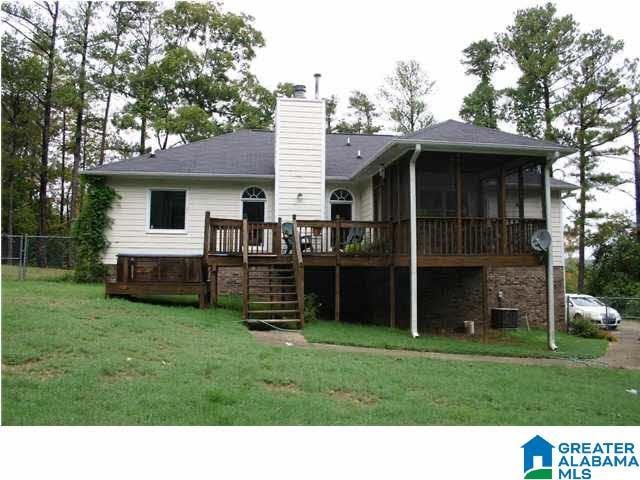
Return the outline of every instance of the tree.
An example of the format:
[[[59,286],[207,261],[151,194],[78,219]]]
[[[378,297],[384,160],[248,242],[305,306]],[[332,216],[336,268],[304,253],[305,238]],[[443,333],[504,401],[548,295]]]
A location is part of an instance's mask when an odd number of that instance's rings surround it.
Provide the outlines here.
[[[338,99],[336,95],[332,95],[325,100],[326,129],[326,133],[332,133],[334,129],[333,124],[336,112],[337,107]]]
[[[43,88],[43,80],[46,75],[46,64],[41,55],[32,52],[25,40],[4,34],[2,40],[2,143],[2,220],[3,232],[9,235],[29,233],[34,234],[38,229],[38,191],[41,151],[41,144],[43,108],[42,103],[38,100]],[[9,252],[10,257],[17,252]],[[13,247],[9,241],[9,248]]]
[[[76,100],[74,108],[76,114],[73,139],[73,163],[71,181],[71,193],[70,220],[75,219],[79,211],[80,189],[80,169],[83,164],[82,154],[83,134],[85,127],[85,113],[87,109],[87,95],[90,87],[87,74],[87,64],[89,51],[90,37],[89,33],[92,20],[95,13],[95,6],[93,1],[79,3],[69,15],[68,22],[68,29],[65,33],[66,47],[69,51],[71,64],[77,73],[76,82]]]
[[[123,54],[128,62],[125,74],[124,84],[121,91],[127,100],[120,113],[114,115],[112,122],[120,129],[139,131],[139,143],[134,147],[141,155],[147,152],[147,142],[150,118],[153,105],[153,97],[155,86],[154,72],[151,67],[161,53],[162,49],[162,40],[159,32],[158,19],[160,12],[158,2],[153,1],[149,2],[134,2],[132,6],[131,30],[132,38],[128,41]]]
[[[34,53],[41,56],[46,63],[46,74],[43,91],[36,94],[35,98],[43,106],[41,137],[39,183],[38,202],[39,206],[38,223],[38,234],[43,236],[47,233],[48,207],[47,187],[48,183],[50,131],[51,127],[52,103],[55,63],[57,50],[56,43],[58,39],[59,2],[44,2],[36,3],[37,10],[15,4],[7,3],[2,3],[3,20],[14,32],[26,40]]]
[[[106,17],[107,25],[106,29],[99,34],[96,40],[98,44],[95,49],[94,55],[97,60],[102,62],[106,68],[106,72],[100,72],[94,82],[100,89],[105,105],[101,123],[100,144],[98,165],[103,165],[107,148],[107,132],[109,121],[112,97],[114,93],[123,90],[124,74],[129,58],[123,47],[126,40],[126,36],[133,24],[134,14],[136,6],[134,2],[121,1],[111,4]]]
[[[392,75],[386,78],[386,85],[380,89],[380,95],[387,102],[389,116],[396,124],[396,129],[405,134],[409,134],[426,127],[433,123],[433,117],[429,112],[427,107],[426,98],[433,90],[435,82],[431,81],[419,62],[412,60],[398,62]]]
[[[632,135],[632,149],[634,168],[635,202],[635,229],[637,238],[640,242],[640,136],[639,132],[640,110],[640,83],[639,58],[625,61],[625,67],[627,84],[628,109],[626,114],[628,121],[628,126]]]
[[[374,120],[379,117],[376,106],[369,98],[366,94],[358,90],[354,90],[349,98],[349,107],[350,115],[353,119],[352,123],[343,119],[335,126],[335,131],[339,133],[356,133],[373,134],[378,132],[382,127],[374,124]]]
[[[636,241],[632,235],[630,227],[632,223],[629,219],[626,227],[621,225],[614,231],[607,242],[601,244],[594,252],[594,259],[590,272],[588,290],[593,295],[609,297],[640,297],[640,242]],[[614,307],[625,310],[629,314],[640,314],[640,302],[627,300],[618,298],[612,302]]]
[[[508,55],[519,67],[521,74],[516,87],[507,89],[506,93],[510,99],[509,117],[515,120],[520,133],[538,138],[543,137],[548,140],[555,140],[557,135],[552,123],[557,116],[555,109],[558,101],[564,75],[563,69],[572,63],[573,45],[576,37],[577,27],[571,15],[557,17],[556,7],[549,2],[545,6],[535,7],[517,11],[512,25],[508,26],[506,33],[498,35],[498,43],[502,51]]]
[[[472,93],[465,97],[460,112],[462,118],[477,125],[497,129],[499,93],[495,89],[492,82],[492,77],[495,72],[504,68],[499,59],[499,50],[496,43],[485,39],[471,44],[463,50],[464,58],[462,62],[467,68],[465,74],[478,76],[481,80]]]
[[[614,64],[616,56],[623,48],[623,43],[615,40],[598,29],[592,32],[580,35],[576,47],[576,59],[567,70],[567,88],[566,95],[560,107],[563,112],[563,120],[566,126],[562,136],[566,143],[576,148],[578,152],[576,157],[570,159],[569,164],[577,170],[573,175],[579,181],[578,210],[575,214],[578,240],[578,291],[584,291],[585,283],[585,252],[588,220],[602,217],[598,210],[587,210],[587,203],[593,199],[593,189],[604,190],[624,183],[618,175],[598,171],[603,155],[615,154],[619,149],[606,148],[607,144],[625,133],[622,111],[626,90],[621,81],[622,69]]]

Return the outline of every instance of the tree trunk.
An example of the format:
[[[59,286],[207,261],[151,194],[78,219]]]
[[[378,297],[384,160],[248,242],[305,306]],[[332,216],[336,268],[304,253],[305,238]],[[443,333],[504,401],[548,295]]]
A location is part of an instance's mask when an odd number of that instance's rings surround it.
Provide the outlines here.
[[[108,87],[104,115],[102,121],[100,150],[98,164],[103,165],[105,157],[106,141],[106,137],[108,122],[110,106],[113,88],[113,84]],[[124,3],[120,3],[118,6],[118,11],[115,18],[116,24],[116,35],[114,41],[113,58],[110,72],[111,80],[113,79],[116,68],[117,55],[118,55],[122,32],[120,28],[120,16],[124,7]]]
[[[47,195],[49,150],[51,117],[55,59],[55,48],[57,36],[59,5],[57,0],[53,6],[51,35],[49,40],[47,74],[44,99],[43,98],[44,113],[42,135],[42,145],[41,160],[39,180],[39,208],[38,231],[39,235],[46,235],[47,231],[48,203]]]
[[[552,129],[552,116],[550,104],[550,91],[549,86],[546,80],[543,83],[544,114],[545,124],[545,132],[544,136],[546,140],[554,141],[555,140]]]
[[[65,172],[66,150],[66,110],[63,110],[62,121],[61,162],[61,189],[60,204],[59,217],[61,225],[64,224],[64,216],[65,194]]]
[[[631,106],[632,116],[631,121],[633,141],[633,150],[634,172],[635,187],[636,227],[636,235],[639,242],[640,240],[640,135],[638,129],[637,107],[634,100],[632,98]]]
[[[585,283],[585,237],[586,211],[586,163],[585,152],[581,150],[580,153],[580,178],[579,213],[577,220],[578,232],[578,248],[579,252],[578,265],[578,292],[581,293],[584,291]]]
[[[84,117],[86,86],[86,65],[88,42],[88,31],[90,22],[92,6],[92,2],[88,2],[85,14],[82,36],[81,53],[81,58],[78,81],[78,108],[77,112],[74,139],[74,157],[71,184],[71,190],[72,194],[71,203],[71,213],[70,217],[72,221],[77,217],[79,209],[80,180],[79,182],[80,167],[82,163],[82,138]]]
[[[140,141],[140,145],[139,152],[141,155],[145,153],[146,149],[145,143],[146,141],[147,119],[144,115],[141,118]]]

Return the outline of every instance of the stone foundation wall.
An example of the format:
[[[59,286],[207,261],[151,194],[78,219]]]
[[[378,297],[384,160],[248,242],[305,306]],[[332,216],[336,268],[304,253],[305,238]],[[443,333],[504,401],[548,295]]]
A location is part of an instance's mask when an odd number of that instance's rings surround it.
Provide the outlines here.
[[[487,276],[488,308],[502,307],[509,308],[519,308],[522,322],[527,319],[530,326],[544,327],[547,323],[546,269],[542,266],[534,267],[492,267],[488,268]],[[565,321],[563,267],[554,267],[554,287],[556,328],[561,331],[566,329]],[[502,299],[498,298],[501,291]]]
[[[219,267],[217,276],[218,280],[218,294],[242,294],[242,267]]]

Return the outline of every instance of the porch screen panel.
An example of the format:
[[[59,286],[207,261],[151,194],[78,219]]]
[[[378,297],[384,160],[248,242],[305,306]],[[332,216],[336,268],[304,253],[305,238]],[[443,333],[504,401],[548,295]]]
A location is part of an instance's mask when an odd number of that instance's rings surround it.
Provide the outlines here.
[[[524,190],[524,218],[541,219],[544,217],[543,212],[543,200],[544,192],[542,187],[543,177],[543,172],[540,165],[530,165],[523,168]]]
[[[457,197],[456,188],[455,165],[454,159],[436,158],[429,158],[416,169],[417,197],[417,213],[418,217],[457,217]]]

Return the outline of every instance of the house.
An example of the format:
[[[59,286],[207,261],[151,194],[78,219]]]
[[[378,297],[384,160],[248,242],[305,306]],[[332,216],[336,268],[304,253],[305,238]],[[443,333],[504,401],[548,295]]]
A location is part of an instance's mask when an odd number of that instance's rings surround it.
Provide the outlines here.
[[[104,263],[117,268],[117,280],[108,293],[134,293],[134,276],[151,293],[161,280],[185,280],[185,268],[202,287],[210,276],[214,299],[218,292],[237,291],[245,296],[245,320],[270,323],[303,320],[303,292],[317,294],[330,315],[344,321],[366,321],[409,329],[412,333],[461,329],[465,320],[473,320],[486,331],[491,307],[517,308],[521,317],[533,325],[563,326],[564,314],[562,192],[574,187],[550,176],[554,160],[573,151],[561,145],[450,120],[406,136],[325,134],[325,100],[306,97],[302,86],[293,98],[278,98],[274,131],[243,130],[87,170],[84,175],[103,175],[120,196],[111,210],[110,245],[104,255]],[[547,256],[531,249],[531,236],[536,230],[549,230],[552,242]]]
[[[539,435],[537,435],[520,447],[523,448],[523,465],[525,474],[534,468],[534,460],[537,456],[542,460],[539,468],[543,469],[535,476],[531,475],[531,478],[545,478],[552,479],[552,474],[551,469],[553,465],[552,458],[554,446]]]

